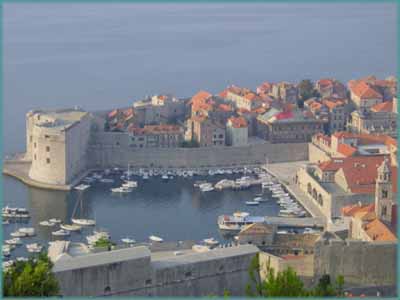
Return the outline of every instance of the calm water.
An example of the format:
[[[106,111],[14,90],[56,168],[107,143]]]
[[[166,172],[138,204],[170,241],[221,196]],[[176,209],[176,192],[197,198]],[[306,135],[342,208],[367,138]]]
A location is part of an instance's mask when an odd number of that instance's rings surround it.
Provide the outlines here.
[[[329,75],[343,81],[369,74],[385,77],[396,73],[397,59],[396,5],[392,4],[277,4],[197,5],[61,4],[54,5],[6,4],[3,11],[3,154],[25,150],[25,113],[32,108],[47,108],[81,106],[87,109],[100,109],[126,105],[148,94],[169,92],[181,96],[190,96],[200,89],[216,92],[233,83],[253,88],[263,81],[298,81],[304,78],[316,79]],[[191,184],[180,180],[166,186],[161,183],[146,183],[128,199],[113,198],[106,190],[94,189],[84,195],[85,208],[90,216],[96,215],[97,222],[108,229],[116,238],[129,233],[139,240],[153,233],[169,239],[194,239],[216,234],[216,215],[239,209],[246,194],[224,193],[205,198],[193,191]],[[33,213],[33,223],[48,217],[67,217],[72,211],[78,196],[74,193],[52,192],[29,188],[11,178],[3,178],[4,203],[29,207]],[[264,205],[256,208],[257,213],[274,214],[274,208]],[[41,232],[39,237],[45,238],[47,233]]]

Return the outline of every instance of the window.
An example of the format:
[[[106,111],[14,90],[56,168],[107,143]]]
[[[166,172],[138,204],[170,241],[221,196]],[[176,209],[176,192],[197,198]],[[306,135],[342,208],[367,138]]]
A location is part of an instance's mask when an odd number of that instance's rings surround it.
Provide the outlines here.
[[[388,196],[388,191],[386,190],[382,190],[382,198],[386,199]]]
[[[46,158],[46,163],[49,164],[50,164],[50,158]]]
[[[146,285],[151,285],[152,283],[152,279],[147,279],[145,282]]]
[[[223,138],[223,134],[221,134],[220,133],[219,138]]]
[[[121,144],[118,142],[116,142],[116,145],[119,146]]]
[[[34,144],[34,148],[38,147],[37,146],[36,141]]]
[[[185,274],[185,277],[191,277],[192,276],[192,272],[188,271],[190,272],[186,272]]]
[[[135,141],[135,137],[132,137],[131,140],[134,141]]]
[[[34,156],[34,160],[37,160],[37,157],[35,153]]]
[[[46,146],[46,152],[50,152],[50,146]]]
[[[48,135],[43,136],[46,138],[44,139],[47,139],[51,137]]]
[[[33,138],[31,134],[30,138],[30,142],[32,142]]]

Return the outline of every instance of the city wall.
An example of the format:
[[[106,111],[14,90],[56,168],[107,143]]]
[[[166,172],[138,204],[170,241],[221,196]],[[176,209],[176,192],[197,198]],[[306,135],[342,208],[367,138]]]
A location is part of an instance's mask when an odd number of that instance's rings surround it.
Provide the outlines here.
[[[343,275],[346,285],[369,285],[373,286],[388,285],[395,285],[397,282],[397,256],[397,247],[396,243],[388,242],[369,242],[357,240],[344,240],[339,239],[327,240],[322,239],[316,243],[314,254],[314,273],[317,278],[325,274],[329,274],[331,278],[335,278],[339,275]]]
[[[308,143],[303,143],[279,144],[263,143],[251,145],[234,147],[213,147],[191,148],[157,148],[135,149],[130,147],[129,135],[121,133],[96,133],[93,137],[89,150],[90,156],[90,168],[103,168],[117,166],[126,168],[128,163],[134,167],[191,167],[230,166],[254,164],[265,164],[267,158],[269,162],[284,162],[291,161],[308,160]]]

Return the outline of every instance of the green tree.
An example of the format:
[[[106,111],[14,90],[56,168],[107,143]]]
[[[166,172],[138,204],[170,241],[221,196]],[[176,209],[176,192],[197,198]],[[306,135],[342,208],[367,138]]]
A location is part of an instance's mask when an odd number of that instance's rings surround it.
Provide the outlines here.
[[[3,295],[6,296],[55,296],[59,295],[59,285],[54,275],[51,270],[52,268],[52,264],[46,253],[41,253],[36,257],[32,257],[26,262],[16,262],[16,264],[6,271],[3,271]]]
[[[104,248],[108,248],[110,251],[114,245],[115,247],[115,243],[114,243],[110,240],[106,238],[103,237],[99,239],[94,243],[94,247]]]
[[[301,101],[303,102],[308,99],[312,97],[316,97],[320,95],[319,94],[317,90],[315,90],[314,85],[311,80],[307,79],[303,79],[298,85],[299,95]]]

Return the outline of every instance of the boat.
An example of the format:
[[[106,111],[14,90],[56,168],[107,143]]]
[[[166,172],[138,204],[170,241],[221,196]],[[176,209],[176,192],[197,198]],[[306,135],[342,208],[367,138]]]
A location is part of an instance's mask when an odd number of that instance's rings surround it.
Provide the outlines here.
[[[139,185],[138,184],[136,181],[128,180],[126,182],[122,184],[122,187],[125,188],[129,189],[130,188],[135,188]]]
[[[3,245],[2,248],[2,252],[4,257],[9,257],[11,254],[11,249],[13,248],[7,247],[5,247],[10,245]]]
[[[79,219],[71,218],[72,223],[83,226],[94,226],[96,224],[95,220],[91,219]]]
[[[33,253],[37,253],[41,252],[43,248],[44,247],[37,243],[33,243],[31,244],[27,244],[26,247],[28,252]]]
[[[114,179],[104,178],[103,178],[99,180],[99,182],[104,183],[114,183]]]
[[[129,238],[122,238],[121,241],[126,244],[133,244],[137,242],[133,239]]]
[[[261,197],[256,197],[252,200],[259,202],[260,202],[264,199]]]
[[[303,233],[306,234],[310,234],[318,232],[318,231],[308,227],[304,228],[304,229]]]
[[[52,232],[52,235],[55,236],[68,236],[70,235],[70,231],[62,229]]]
[[[32,227],[22,227],[24,228],[20,228],[17,230],[21,233],[25,234],[25,236],[34,236],[35,234],[35,229]]]
[[[152,241],[155,242],[163,242],[163,239],[159,237],[152,235],[148,238]]]
[[[192,185],[195,187],[200,187],[200,185],[208,183],[205,181],[194,181],[196,182]]]
[[[19,238],[22,237],[26,237],[28,236],[24,233],[17,231],[10,233],[10,236],[13,237]]]
[[[44,226],[51,227],[56,225],[56,223],[51,222],[47,220],[45,220],[40,222],[39,221],[39,225]]]
[[[214,189],[214,188],[211,183],[204,183],[200,185],[199,186],[199,187],[201,191],[202,192],[206,192],[213,191]]]
[[[169,178],[167,174],[163,174],[161,178],[164,180],[168,180]]]
[[[20,238],[16,237],[17,238],[8,239],[10,240],[5,240],[4,242],[9,245],[16,245],[14,246],[21,245],[22,243],[22,242]]]
[[[246,201],[245,204],[250,206],[254,206],[259,205],[260,202],[256,201]]]
[[[30,218],[30,216],[28,210],[25,208],[14,208],[7,206],[3,208],[2,209],[2,217],[6,219],[6,218],[21,219],[25,219]]]
[[[247,225],[253,224],[256,223],[262,223],[266,222],[266,221],[265,217],[254,216],[250,216],[249,213],[245,212],[236,212],[232,215],[220,215],[218,218],[217,222],[219,229],[229,231],[239,231],[245,227]]]
[[[124,186],[120,186],[122,187],[113,188],[110,190],[114,193],[128,193],[132,192],[132,188]]]
[[[57,224],[61,223],[61,219],[53,218],[49,219],[49,223],[50,222]]]
[[[144,180],[148,180],[149,178],[149,174],[148,173],[144,173],[142,176],[143,181]]]
[[[10,261],[4,261],[2,264],[3,271],[6,271],[14,265],[14,261],[12,260],[8,260]]]
[[[3,220],[2,223],[2,225],[7,225],[11,223],[7,220]]]
[[[286,234],[289,232],[285,230],[280,230],[276,232],[279,234]]]
[[[86,239],[89,245],[93,246],[98,240],[103,239],[110,240],[110,236],[108,232],[104,231],[94,231],[92,235],[87,236]]]
[[[83,191],[89,188],[90,186],[91,185],[84,184],[80,184],[74,187],[74,189],[81,191]]]
[[[202,245],[193,245],[192,248],[193,251],[196,252],[206,252],[210,251],[210,248],[208,246]]]
[[[68,231],[80,231],[82,227],[80,225],[74,224],[62,224],[61,223],[60,228],[65,230]]]
[[[206,245],[215,246],[219,244],[219,241],[215,240],[212,236],[212,238],[208,238],[203,240],[203,241]]]
[[[16,260],[18,262],[25,262],[29,261],[29,259],[25,257],[17,257]]]

